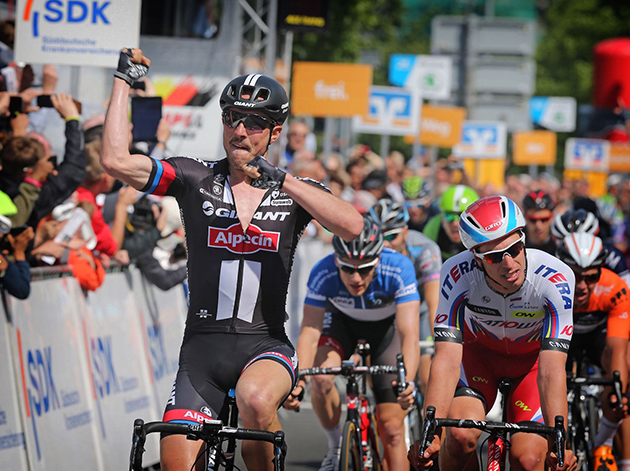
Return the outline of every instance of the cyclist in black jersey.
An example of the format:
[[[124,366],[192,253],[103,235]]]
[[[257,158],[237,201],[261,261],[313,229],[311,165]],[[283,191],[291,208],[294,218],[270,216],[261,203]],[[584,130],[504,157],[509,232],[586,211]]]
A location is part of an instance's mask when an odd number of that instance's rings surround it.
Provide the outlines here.
[[[363,218],[350,204],[335,197],[320,183],[309,179],[297,179],[268,163],[265,157],[270,144],[278,138],[289,112],[286,92],[275,80],[260,74],[241,75],[228,83],[221,96],[225,159],[213,163],[183,156],[159,161],[143,155],[130,155],[128,148],[128,100],[130,84],[146,75],[150,62],[139,49],[125,49],[121,52],[105,123],[101,163],[106,172],[139,190],[160,195],[171,195],[177,197],[185,227],[190,291],[188,316],[180,356],[179,370],[164,415],[164,421],[191,423],[226,417],[226,394],[235,386],[237,404],[245,428],[273,431],[281,429],[276,410],[294,387],[297,356],[284,331],[286,293],[296,244],[309,221],[314,218],[342,239],[353,240],[363,229]],[[176,434],[161,439],[161,470],[190,470],[202,450],[201,445]],[[262,442],[245,441],[241,449],[248,470],[272,470],[273,447]],[[195,469],[203,469],[203,460],[198,460]]]

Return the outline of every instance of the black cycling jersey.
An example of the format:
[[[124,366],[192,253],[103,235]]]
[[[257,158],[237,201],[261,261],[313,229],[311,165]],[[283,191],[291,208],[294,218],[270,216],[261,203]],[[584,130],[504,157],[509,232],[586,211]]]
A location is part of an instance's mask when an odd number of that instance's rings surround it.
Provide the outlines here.
[[[173,195],[178,201],[185,230],[188,255],[187,265],[189,277],[189,306],[186,326],[187,332],[226,332],[249,333],[279,332],[284,330],[286,297],[296,244],[312,216],[283,191],[271,189],[266,192],[246,231],[241,226],[229,181],[229,165],[227,159],[211,162],[189,157],[175,157],[160,161],[152,159],[153,167],[149,181],[142,191],[162,195]],[[301,179],[307,183],[327,191],[322,184],[310,179]]]

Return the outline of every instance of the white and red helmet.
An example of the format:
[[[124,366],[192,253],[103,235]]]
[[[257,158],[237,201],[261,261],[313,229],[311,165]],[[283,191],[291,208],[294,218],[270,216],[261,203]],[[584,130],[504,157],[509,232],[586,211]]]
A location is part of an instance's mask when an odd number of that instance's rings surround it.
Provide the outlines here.
[[[459,231],[462,242],[466,248],[471,250],[482,244],[506,237],[510,234],[525,227],[525,219],[518,205],[505,196],[491,196],[480,199],[468,207],[461,215],[459,225]]]

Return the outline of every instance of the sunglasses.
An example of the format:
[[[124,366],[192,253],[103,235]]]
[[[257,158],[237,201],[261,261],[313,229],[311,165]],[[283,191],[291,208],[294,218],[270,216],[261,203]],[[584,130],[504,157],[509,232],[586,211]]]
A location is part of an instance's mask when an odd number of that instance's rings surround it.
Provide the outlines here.
[[[424,198],[419,198],[421,199],[417,199],[406,201],[405,204],[407,208],[417,208],[424,207],[428,199]]]
[[[371,272],[378,262],[379,258],[373,260],[364,264],[359,265],[355,265],[344,262],[337,258],[337,262],[341,270],[348,274],[354,274],[354,272],[358,272],[361,277],[366,277]]]
[[[383,235],[385,241],[390,242],[396,239],[402,232],[402,230],[395,230],[397,231],[390,232],[386,234]]]
[[[443,216],[447,222],[451,223],[460,219],[461,213],[453,212],[446,212],[442,214],[444,215]]]
[[[508,247],[504,249],[492,251],[481,253],[473,250],[474,255],[480,258],[488,264],[496,264],[501,263],[506,255],[508,255],[513,259],[517,257],[523,251],[525,246],[524,241],[525,236],[521,234],[521,237],[516,241]]]
[[[525,218],[532,223],[541,222],[547,222],[552,219],[553,216],[549,216],[537,217],[529,216]]]
[[[599,270],[595,273],[590,274],[586,275],[574,271],[575,276],[576,280],[576,284],[580,283],[583,279],[587,284],[594,284],[598,282],[601,276],[601,269],[597,269]]]
[[[224,125],[234,129],[238,127],[241,122],[244,126],[247,131],[261,132],[265,129],[273,127],[273,123],[267,119],[259,115],[253,114],[247,114],[232,110],[227,110],[222,113],[222,121]]]

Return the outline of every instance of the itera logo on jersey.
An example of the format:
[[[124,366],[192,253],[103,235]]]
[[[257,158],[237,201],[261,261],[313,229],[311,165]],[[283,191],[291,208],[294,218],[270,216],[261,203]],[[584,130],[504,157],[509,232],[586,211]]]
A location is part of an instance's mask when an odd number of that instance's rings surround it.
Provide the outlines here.
[[[249,254],[257,252],[260,250],[272,252],[278,252],[280,233],[278,232],[264,231],[254,224],[250,224],[245,235],[243,232],[240,223],[236,223],[225,229],[221,228],[209,227],[208,238],[208,247],[224,248],[233,253],[244,254]]]
[[[24,21],[31,21],[33,37],[39,37],[39,32],[40,22],[58,23],[65,22],[69,24],[88,23],[94,25],[99,24],[110,24],[106,11],[111,1],[49,0],[45,1],[41,12],[33,6],[35,0],[27,0],[24,12]]]

